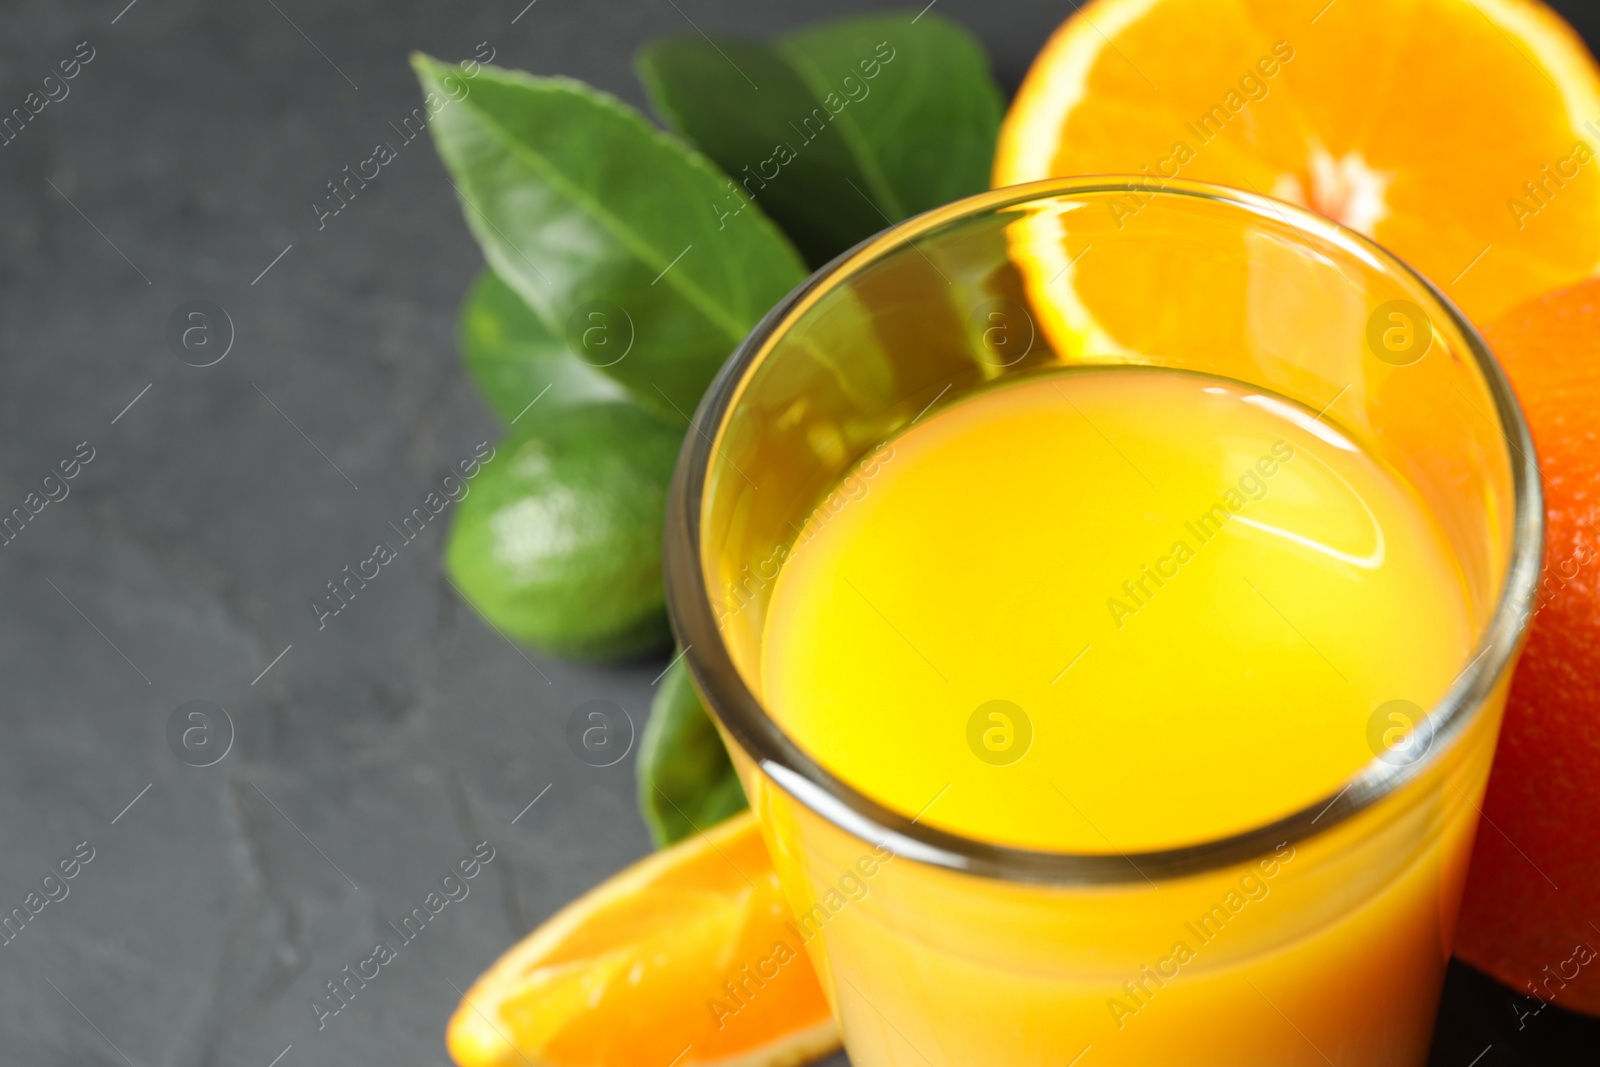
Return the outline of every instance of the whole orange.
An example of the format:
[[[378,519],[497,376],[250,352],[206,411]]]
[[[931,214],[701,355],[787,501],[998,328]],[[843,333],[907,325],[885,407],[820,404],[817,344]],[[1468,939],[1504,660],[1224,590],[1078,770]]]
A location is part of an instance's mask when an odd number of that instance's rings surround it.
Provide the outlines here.
[[[1528,417],[1544,471],[1548,524],[1544,569],[1532,614],[1530,636],[1515,676],[1484,806],[1459,929],[1457,950],[1459,957],[1523,992],[1574,1010],[1600,1015],[1600,710],[1600,278],[1545,295],[1508,312],[1483,331],[1513,382]]]

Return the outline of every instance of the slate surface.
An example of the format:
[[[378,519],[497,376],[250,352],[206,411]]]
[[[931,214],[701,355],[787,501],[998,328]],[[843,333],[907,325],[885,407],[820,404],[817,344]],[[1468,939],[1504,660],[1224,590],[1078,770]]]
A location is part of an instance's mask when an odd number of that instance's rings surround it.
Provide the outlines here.
[[[455,307],[480,262],[431,147],[418,140],[321,231],[311,202],[417,104],[408,51],[465,57],[486,40],[501,64],[580,77],[642,105],[628,59],[644,40],[699,28],[760,35],[862,6],[823,2],[496,0],[470,3],[143,0],[19,0],[0,12],[0,110],[11,108],[86,40],[94,58],[0,156],[0,501],[9,510],[84,441],[94,458],[0,555],[0,904],[9,910],[82,841],[94,857],[0,956],[0,1062],[43,1065],[161,1065],[442,1064],[441,1030],[461,988],[530,924],[649,848],[633,806],[631,760],[600,770],[576,761],[561,740],[565,715],[587,698],[611,699],[641,722],[659,662],[596,670],[521,655],[464,608],[439,572],[441,519],[320,631],[306,604],[498,427],[466,382],[455,358]],[[1516,1030],[1511,994],[1463,969],[1453,974],[1435,1063],[1461,1067],[1492,1043],[1481,1064],[1590,1062],[1598,1028],[1550,1010]],[[320,1032],[307,1002],[483,839],[497,850],[463,901],[453,903]],[[1009,90],[1067,5],[944,0],[940,8],[982,36]],[[163,336],[174,309],[201,298],[225,307],[235,336],[224,360],[203,369],[178,362]],[[226,755],[208,768],[180,763],[166,743],[173,710],[194,699],[226,707],[236,734]]]

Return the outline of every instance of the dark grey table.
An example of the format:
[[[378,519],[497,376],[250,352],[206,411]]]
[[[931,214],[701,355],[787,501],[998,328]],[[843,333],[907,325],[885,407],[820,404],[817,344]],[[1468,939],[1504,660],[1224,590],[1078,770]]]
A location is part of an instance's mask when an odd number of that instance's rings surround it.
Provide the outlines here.
[[[499,0],[449,4],[264,0],[25,0],[0,11],[0,114],[20,105],[62,59],[90,57],[69,88],[0,148],[0,511],[18,505],[60,461],[93,457],[0,553],[0,912],[20,905],[51,867],[85,841],[94,858],[0,952],[0,1063],[50,1065],[441,1064],[443,1026],[461,988],[529,926],[650,847],[634,810],[631,761],[599,770],[576,761],[561,741],[565,714],[587,698],[613,699],[641,720],[659,663],[593,670],[523,655],[465,609],[439,571],[441,521],[320,630],[308,605],[480,442],[501,432],[457,367],[455,307],[480,262],[430,144],[417,141],[321,230],[312,203],[417,103],[408,51],[463,57],[488,40],[503,65],[578,76],[642,105],[628,62],[642,41],[690,28],[759,34],[861,7],[827,2]],[[1575,1063],[1598,1029],[1551,1009],[1517,1032],[1509,992],[1463,969],[1453,973],[1436,1061],[1442,1067],[1512,1063]],[[484,839],[496,850],[483,872],[322,1030],[308,1003]],[[1008,89],[1069,5],[944,0],[940,9],[983,37]],[[225,359],[202,369],[179,362],[164,339],[170,314],[194,299],[224,307],[235,335]],[[228,709],[232,747],[212,766],[186,766],[167,745],[168,720],[191,699]]]

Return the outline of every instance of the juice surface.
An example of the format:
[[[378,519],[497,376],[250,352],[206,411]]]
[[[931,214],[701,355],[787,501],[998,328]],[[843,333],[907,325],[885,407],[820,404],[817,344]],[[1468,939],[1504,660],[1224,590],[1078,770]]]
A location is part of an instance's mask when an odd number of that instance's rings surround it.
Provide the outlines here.
[[[1074,852],[1134,852],[1188,844],[1251,828],[1338,792],[1344,780],[1396,738],[1395,700],[1429,709],[1471,656],[1467,594],[1454,557],[1412,488],[1394,471],[1302,406],[1242,383],[1179,371],[1132,367],[1068,371],[997,387],[922,418],[856,473],[843,507],[820,509],[805,525],[776,580],[764,633],[760,683],[766,707],[804,749],[859,790],[926,824],[1002,844]]]

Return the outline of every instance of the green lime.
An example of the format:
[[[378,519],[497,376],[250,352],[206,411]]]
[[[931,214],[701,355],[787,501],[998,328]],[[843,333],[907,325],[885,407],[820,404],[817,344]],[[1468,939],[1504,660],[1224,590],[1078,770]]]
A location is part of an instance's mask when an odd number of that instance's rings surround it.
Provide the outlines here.
[[[500,444],[461,500],[445,553],[446,568],[461,590],[483,616],[506,635],[547,652],[582,659],[609,659],[641,654],[664,646],[669,639],[661,572],[661,537],[668,484],[683,432],[625,402],[603,402],[549,411]]]

